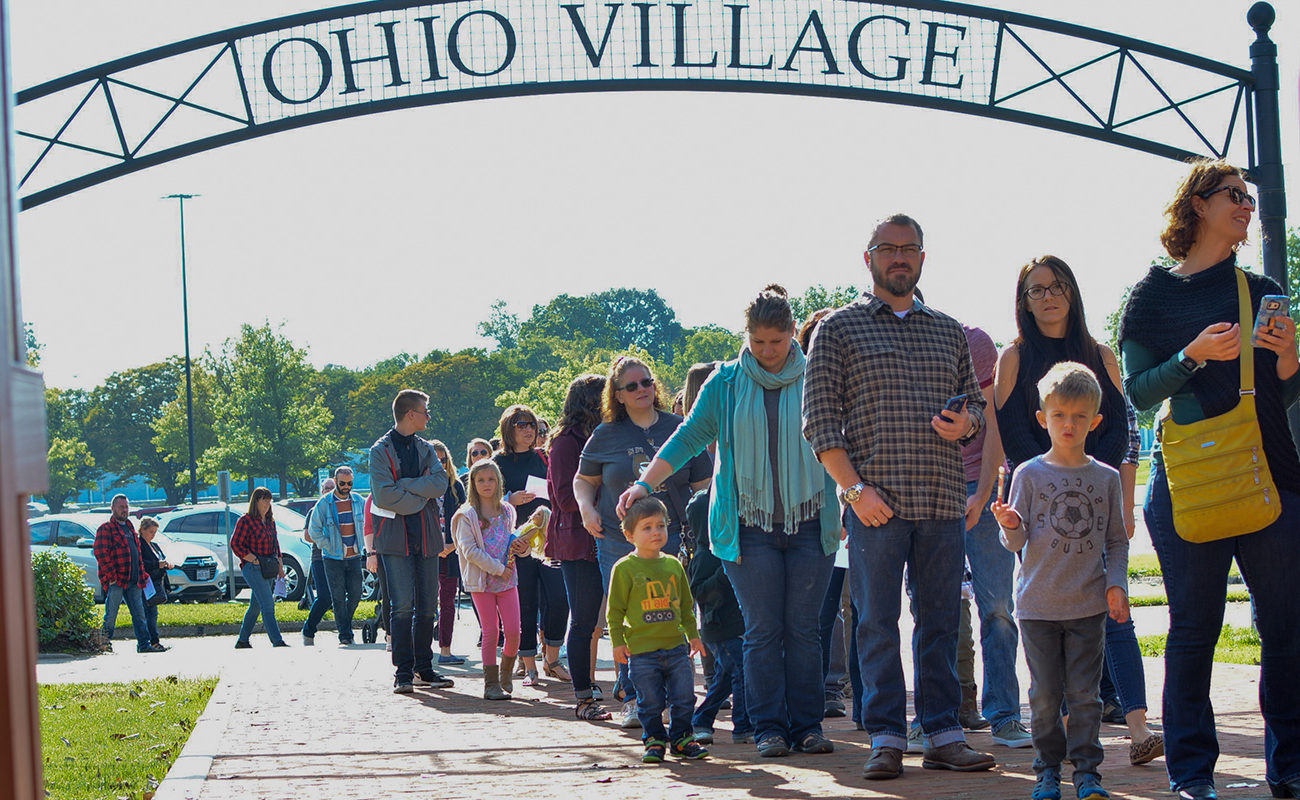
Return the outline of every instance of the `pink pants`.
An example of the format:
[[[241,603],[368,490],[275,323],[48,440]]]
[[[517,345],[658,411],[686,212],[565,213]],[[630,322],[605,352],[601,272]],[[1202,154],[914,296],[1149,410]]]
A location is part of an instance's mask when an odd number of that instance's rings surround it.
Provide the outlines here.
[[[471,597],[479,618],[480,624],[483,630],[481,653],[482,664],[486,666],[496,665],[496,622],[498,618],[504,632],[505,642],[502,655],[513,656],[518,653],[520,639],[521,621],[519,598],[517,588],[511,588],[500,593],[480,592],[472,592]]]

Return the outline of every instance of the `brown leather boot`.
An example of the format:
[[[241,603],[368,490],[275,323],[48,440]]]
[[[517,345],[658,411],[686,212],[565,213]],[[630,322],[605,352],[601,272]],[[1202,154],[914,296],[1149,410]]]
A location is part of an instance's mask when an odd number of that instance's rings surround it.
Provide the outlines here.
[[[499,667],[496,665],[485,665],[483,669],[484,671],[484,699],[489,700],[505,700],[510,699],[510,695],[504,691],[500,683],[499,672]]]
[[[960,726],[968,730],[981,730],[989,727],[990,722],[982,716],[978,708],[977,697],[977,688],[973,685],[962,685],[962,699],[958,714]]]

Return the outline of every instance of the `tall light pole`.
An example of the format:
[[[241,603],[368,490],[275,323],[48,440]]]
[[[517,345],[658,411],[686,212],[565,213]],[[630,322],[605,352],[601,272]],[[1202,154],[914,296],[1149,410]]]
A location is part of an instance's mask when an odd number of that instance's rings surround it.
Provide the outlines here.
[[[182,300],[185,352],[185,367],[190,484],[190,502],[197,505],[197,484],[193,414],[193,402],[188,314],[184,209],[185,200],[194,198],[199,195],[178,193],[165,196],[161,199],[177,199],[179,203],[180,222]]]

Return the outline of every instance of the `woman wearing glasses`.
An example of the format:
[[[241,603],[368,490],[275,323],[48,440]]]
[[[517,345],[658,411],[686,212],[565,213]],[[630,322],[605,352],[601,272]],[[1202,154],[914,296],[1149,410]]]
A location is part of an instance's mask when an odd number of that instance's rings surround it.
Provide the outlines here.
[[[624,536],[616,509],[619,495],[637,480],[683,419],[669,412],[665,392],[644,362],[632,356],[620,356],[611,363],[602,399],[602,421],[583,447],[573,489],[584,527],[595,539],[602,587],[608,588],[613,564],[634,550]],[[679,549],[686,504],[694,491],[707,485],[712,471],[707,456],[702,454],[655,483],[656,495],[669,509],[668,541],[662,551],[675,556]],[[618,666],[618,681],[614,695],[624,703],[619,722],[625,728],[638,727],[636,695],[625,664]]]
[[[840,511],[836,487],[801,433],[805,358],[795,339],[795,322],[785,289],[771,284],[758,294],[746,309],[746,342],[737,359],[721,365],[703,386],[689,416],[638,481],[619,498],[620,509],[644,495],[646,488],[717,440],[708,529],[710,544],[734,590],[744,621],[743,667],[747,710],[760,757],[779,757],[791,752],[832,753],[834,745],[823,735],[824,687],[818,618],[827,590],[841,533]]]
[[[1238,406],[1242,355],[1254,362],[1254,396],[1265,461],[1278,491],[1282,516],[1261,530],[1202,543],[1185,542],[1175,531],[1164,455],[1153,453],[1144,517],[1158,556],[1169,603],[1170,627],[1166,648],[1163,718],[1169,784],[1184,798],[1214,798],[1213,772],[1219,751],[1210,694],[1213,653],[1223,625],[1226,577],[1234,558],[1250,588],[1262,647],[1260,691],[1267,779],[1274,797],[1300,797],[1300,615],[1296,614],[1295,577],[1300,571],[1300,467],[1286,411],[1300,396],[1300,360],[1296,357],[1295,324],[1285,315],[1255,336],[1249,352],[1242,352],[1238,323],[1236,251],[1245,240],[1255,205],[1240,170],[1219,160],[1195,163],[1165,210],[1166,227],[1160,238],[1169,255],[1180,262],[1172,268],[1152,267],[1132,291],[1119,330],[1127,392],[1137,407],[1148,408],[1169,399],[1173,421],[1184,424],[1221,415]],[[1258,313],[1263,294],[1284,294],[1273,280],[1246,271],[1252,314]]]
[[[521,618],[521,640],[518,654],[520,666],[524,673],[523,686],[533,686],[538,678],[537,665],[539,612],[543,636],[542,649],[546,674],[561,680],[570,680],[559,659],[559,648],[563,643],[569,612],[562,576],[558,567],[547,564],[531,554],[516,558]],[[550,502],[527,490],[528,478],[546,480],[547,464],[535,445],[540,424],[536,415],[527,405],[512,405],[504,411],[500,419],[502,449],[493,458],[502,473],[507,502],[515,507],[516,519],[526,521],[538,507],[550,507]],[[502,676],[504,682],[511,676]]]
[[[1063,260],[1047,254],[1022,266],[1017,280],[1016,311],[1017,337],[1000,355],[996,371],[995,395],[998,430],[1012,468],[1048,451],[1051,441],[1036,415],[1040,407],[1037,383],[1055,363],[1068,360],[1087,365],[1096,375],[1103,391],[1100,424],[1088,435],[1084,446],[1088,455],[1120,471],[1124,524],[1130,538],[1134,531],[1133,501],[1138,457],[1130,448],[1130,410],[1121,390],[1120,370],[1113,350],[1095,340],[1088,331],[1080,292],[1073,271]],[[1130,760],[1133,764],[1147,763],[1163,754],[1163,742],[1148,728],[1145,677],[1132,619],[1120,624],[1107,617],[1103,701],[1118,696],[1118,706],[1131,735]],[[999,728],[995,741],[1013,748],[1031,745],[1029,737]],[[997,470],[998,464],[984,463],[984,470]]]

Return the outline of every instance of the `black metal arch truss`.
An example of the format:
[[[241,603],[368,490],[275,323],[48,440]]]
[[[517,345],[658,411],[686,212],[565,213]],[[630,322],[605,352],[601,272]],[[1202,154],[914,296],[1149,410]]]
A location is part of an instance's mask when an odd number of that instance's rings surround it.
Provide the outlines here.
[[[292,37],[306,26],[422,9],[461,11],[492,7],[478,0],[384,0],[315,11],[233,28],[150,50],[74,73],[17,93],[17,135],[38,145],[19,179],[24,209],[148,167],[232,143],[321,122],[403,108],[485,98],[557,93],[664,90],[749,92],[847,98],[919,106],[1000,119],[1078,135],[1174,159],[1203,156],[1232,158],[1256,166],[1255,79],[1251,71],[1131,38],[1033,16],[937,0],[913,0],[884,4],[898,14],[939,14],[943,20],[978,20],[994,34],[987,94],[978,97],[904,92],[888,85],[844,85],[814,76],[778,82],[705,74],[613,77],[581,80],[526,80],[435,91],[417,91],[261,119],[241,56],[241,44],[262,37]],[[182,111],[224,128],[159,146],[158,137]],[[142,68],[167,68],[172,60],[195,76],[182,91],[168,90],[131,75]],[[223,93],[243,100],[225,108],[195,98],[197,87],[224,84]],[[883,4],[849,0],[823,0],[825,5],[850,14],[878,13]],[[1085,56],[1066,55],[1034,41],[1045,38],[1058,44],[1065,40],[1092,49]],[[54,166],[68,152],[98,161],[69,173]],[[1139,91],[1160,99],[1138,111],[1123,111],[1121,101]],[[108,116],[102,130],[69,134],[74,125],[88,126],[92,105]],[[43,104],[72,111],[46,114],[45,127],[29,122],[27,111]],[[1087,91],[1080,85],[1085,74],[1106,76],[1109,92]],[[1220,103],[1210,121],[1196,119],[1191,107],[1214,99]],[[146,111],[123,109],[126,98],[159,100]],[[1140,124],[1159,117],[1163,134],[1139,130]],[[593,15],[613,5],[593,2],[584,7]],[[1035,102],[1050,95],[1052,102],[1036,109]],[[1179,82],[1163,76],[1177,70]]]

